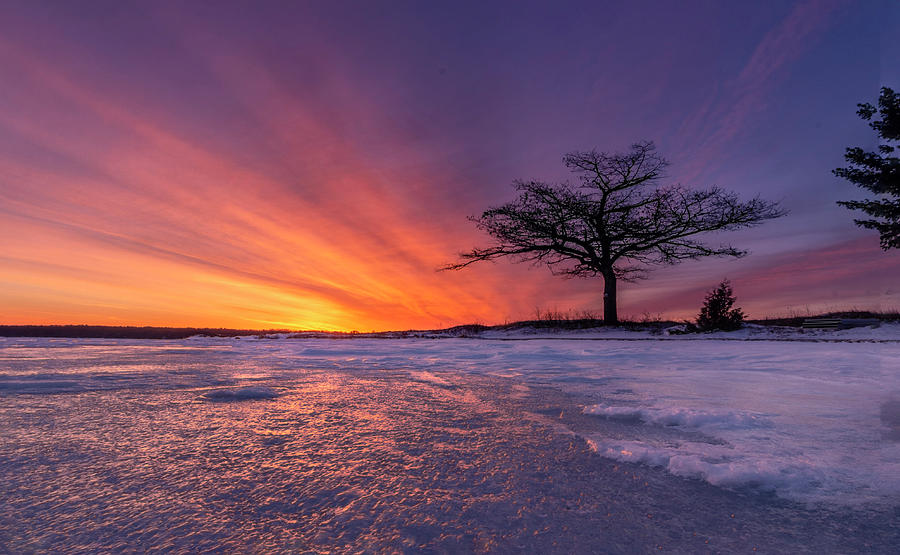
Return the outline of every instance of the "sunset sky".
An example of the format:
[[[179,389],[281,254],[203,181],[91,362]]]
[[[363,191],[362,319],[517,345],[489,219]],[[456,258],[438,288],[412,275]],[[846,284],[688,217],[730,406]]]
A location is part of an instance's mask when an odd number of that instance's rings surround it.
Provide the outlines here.
[[[453,272],[435,272],[459,252],[489,242],[466,218],[514,197],[513,179],[568,179],[561,157],[575,148],[621,151],[637,140],[653,140],[670,163],[668,182],[700,187],[712,185],[781,202],[790,215],[723,239],[752,251],[745,259],[709,259],[655,270],[647,281],[620,286],[620,316],[686,318],[696,315],[705,292],[727,276],[749,316],[761,317],[849,308],[891,310],[900,307],[900,253],[879,250],[877,233],[855,227],[852,213],[834,202],[865,197],[863,191],[831,174],[848,146],[874,147],[875,133],[855,115],[856,103],[876,100],[880,85],[900,87],[900,2],[798,2],[139,2],[0,2],[0,323],[146,325],[362,330],[428,328],[532,318],[536,309],[601,310],[602,281],[559,279],[546,269],[502,261]]]

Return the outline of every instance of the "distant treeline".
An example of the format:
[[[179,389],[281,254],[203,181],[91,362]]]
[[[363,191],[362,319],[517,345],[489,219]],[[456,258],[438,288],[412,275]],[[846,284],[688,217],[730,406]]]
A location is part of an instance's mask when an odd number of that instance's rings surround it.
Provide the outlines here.
[[[71,325],[0,325],[0,337],[114,338],[137,339],[180,339],[198,335],[216,337],[256,336],[262,338],[276,334],[292,334],[291,337],[302,338],[322,337],[329,338],[374,337],[417,337],[424,333],[444,333],[452,335],[476,334],[488,330],[508,331],[527,328],[570,329],[588,329],[604,326],[604,321],[595,318],[559,317],[557,312],[534,320],[522,321],[490,326],[475,324],[464,325],[438,330],[415,330],[365,333],[351,332],[298,331],[279,329],[267,330],[212,328],[191,328]],[[867,311],[851,310],[814,315],[810,314],[776,318],[750,319],[746,322],[757,324],[800,327],[804,320],[811,318],[827,318],[900,320],[900,312],[894,311],[871,312]],[[646,318],[634,321],[620,320],[617,326],[633,329],[662,329],[680,322]]]
[[[827,318],[854,319],[875,319],[885,321],[895,321],[900,320],[900,312],[896,311],[872,311],[850,310],[848,311],[834,311],[815,315],[811,314],[782,317],[756,319],[746,320],[749,322],[764,325],[772,325],[800,327],[806,319]]]
[[[0,325],[0,336],[13,337],[47,337],[70,338],[115,338],[138,339],[180,339],[197,335],[220,337],[245,336],[278,333],[290,333],[290,330],[261,330],[214,328],[189,328],[155,327],[69,325],[68,325]]]

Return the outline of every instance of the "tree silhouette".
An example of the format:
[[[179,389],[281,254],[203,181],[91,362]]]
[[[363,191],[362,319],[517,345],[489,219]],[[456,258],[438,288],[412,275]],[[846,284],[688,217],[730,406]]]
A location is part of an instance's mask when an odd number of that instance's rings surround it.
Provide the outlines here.
[[[867,103],[859,103],[857,114],[873,128],[882,140],[877,152],[868,152],[859,147],[847,148],[844,157],[850,166],[833,170],[834,174],[883,197],[877,200],[847,201],[839,201],[838,204],[853,210],[860,210],[873,217],[865,220],[855,219],[857,225],[865,228],[877,230],[880,234],[880,244],[883,249],[900,248],[900,158],[892,155],[897,147],[888,143],[900,141],[900,95],[889,88],[882,87],[877,107]],[[872,120],[877,113],[881,119]]]
[[[517,199],[501,206],[489,208],[479,216],[469,219],[494,238],[494,245],[461,253],[460,260],[441,269],[460,269],[476,262],[510,256],[517,261],[547,265],[554,274],[573,277],[602,277],[604,281],[604,323],[617,323],[616,280],[633,281],[643,278],[650,265],[677,263],[684,260],[710,256],[742,256],[747,253],[727,244],[715,246],[706,245],[695,238],[697,234],[748,227],[785,214],[775,204],[755,198],[742,203],[735,194],[715,187],[704,190],[690,190],[679,185],[655,187],[668,163],[658,155],[652,142],[635,143],[629,152],[613,154],[593,151],[568,153],[563,159],[564,164],[579,177],[578,184],[548,184],[536,181],[515,181],[514,185],[519,194]]]
[[[744,315],[740,308],[733,308],[735,300],[730,283],[727,279],[721,282],[717,288],[707,294],[696,324],[700,330],[709,331],[719,329],[729,331],[739,329],[743,323]]]

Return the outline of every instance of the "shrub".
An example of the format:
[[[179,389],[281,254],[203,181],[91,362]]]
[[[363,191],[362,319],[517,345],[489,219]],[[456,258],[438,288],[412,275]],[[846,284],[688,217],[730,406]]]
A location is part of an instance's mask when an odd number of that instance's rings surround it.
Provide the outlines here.
[[[739,329],[744,321],[744,312],[739,308],[733,308],[735,299],[730,283],[727,279],[721,282],[717,288],[709,292],[706,297],[697,320],[697,326],[701,331],[722,330],[729,331]]]

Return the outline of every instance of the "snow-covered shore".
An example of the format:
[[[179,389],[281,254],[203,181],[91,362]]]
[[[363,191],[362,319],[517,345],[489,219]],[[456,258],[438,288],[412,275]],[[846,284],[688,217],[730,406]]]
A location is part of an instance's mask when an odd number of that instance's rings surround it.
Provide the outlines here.
[[[746,324],[739,330],[690,333],[684,333],[685,326],[673,326],[662,328],[647,326],[619,327],[601,327],[582,329],[573,329],[533,327],[525,327],[517,329],[489,329],[484,331],[442,332],[431,332],[424,335],[434,337],[447,337],[461,334],[469,337],[489,339],[554,339],[639,340],[677,340],[684,341],[707,340],[784,341],[900,341],[900,322],[888,321],[876,326],[865,326],[847,329],[832,330],[822,329],[807,329],[785,326]]]
[[[883,342],[900,341],[900,321],[885,321],[878,324],[841,329],[807,329],[791,326],[767,325],[749,323],[734,331],[688,332],[685,325],[635,324],[624,326],[604,326],[581,328],[549,325],[465,326],[436,330],[417,330],[355,333],[324,332],[272,333],[242,336],[249,340],[292,339],[398,339],[421,338],[435,339],[458,338],[512,340],[555,339],[596,340],[667,340],[690,341],[715,340],[748,341],[869,342]]]

